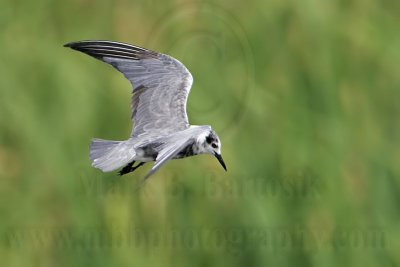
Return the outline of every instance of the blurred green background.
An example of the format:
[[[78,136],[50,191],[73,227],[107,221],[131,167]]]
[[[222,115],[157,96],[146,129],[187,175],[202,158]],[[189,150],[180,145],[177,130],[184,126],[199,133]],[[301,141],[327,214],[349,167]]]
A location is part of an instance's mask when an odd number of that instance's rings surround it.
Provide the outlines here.
[[[400,230],[400,129],[399,125],[400,101],[400,2],[363,0],[335,1],[188,1],[97,1],[87,0],[55,1],[45,0],[27,1],[3,0],[0,5],[0,222],[0,257],[2,266],[336,266],[400,266]],[[150,164],[122,178],[115,173],[104,173],[90,167],[89,146],[91,137],[123,141],[130,135],[130,83],[109,65],[61,46],[68,42],[88,39],[105,39],[131,43],[172,55],[182,61],[191,71],[195,80],[187,108],[192,124],[211,124],[223,141],[223,154],[229,170],[226,174],[213,157],[205,155],[171,162],[149,180],[143,189],[135,191],[136,182],[151,168]]]

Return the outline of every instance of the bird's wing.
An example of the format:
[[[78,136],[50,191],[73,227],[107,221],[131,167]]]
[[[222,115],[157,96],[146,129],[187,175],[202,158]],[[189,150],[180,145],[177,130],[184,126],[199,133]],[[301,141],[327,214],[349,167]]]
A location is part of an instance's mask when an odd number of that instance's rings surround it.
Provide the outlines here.
[[[211,130],[211,126],[194,126],[196,127],[191,127],[183,131],[176,133],[172,135],[167,139],[161,138],[160,139],[164,145],[158,154],[154,165],[150,172],[145,176],[144,181],[153,174],[162,166],[168,161],[174,158],[180,152],[189,145],[193,145],[198,137],[207,133]]]
[[[139,47],[127,44],[109,41],[81,41],[66,44],[65,46],[80,51],[110,64],[125,75],[125,77],[133,84],[132,111],[132,118],[135,122],[132,132],[132,137],[137,137],[143,135],[165,135],[188,128],[189,124],[186,109],[186,103],[193,80],[192,76],[185,66],[177,60],[169,56]]]
[[[183,138],[177,139],[176,138],[174,142],[168,142],[160,152],[159,152],[154,165],[148,174],[143,178],[142,183],[144,182],[152,175],[157,171],[165,164],[170,160],[172,159],[181,151],[188,145],[190,145],[194,142],[194,138],[188,136],[187,138]]]

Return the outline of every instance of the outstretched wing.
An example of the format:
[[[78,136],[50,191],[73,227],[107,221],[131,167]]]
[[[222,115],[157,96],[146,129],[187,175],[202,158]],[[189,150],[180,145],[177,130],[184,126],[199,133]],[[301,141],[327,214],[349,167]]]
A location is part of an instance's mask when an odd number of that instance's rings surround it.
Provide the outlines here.
[[[81,41],[66,44],[65,46],[80,51],[110,64],[125,75],[125,77],[133,84],[132,111],[132,118],[134,121],[134,126],[132,132],[132,136],[137,137],[143,135],[167,135],[174,132],[183,130],[188,128],[189,124],[186,109],[186,104],[188,96],[193,80],[192,76],[185,66],[177,60],[169,56],[139,47],[122,43],[107,41]]]
[[[193,146],[199,136],[204,136],[210,132],[211,128],[210,126],[192,126],[192,127],[168,137],[167,139],[164,139],[164,143],[160,151],[157,156],[156,161],[153,167],[149,173],[144,177],[143,181],[153,174],[165,164],[179,154],[183,150],[188,146]]]
[[[170,160],[172,159],[188,145],[192,145],[193,141],[192,137],[187,139],[184,139],[176,140],[176,142],[170,143],[165,146],[159,153],[156,159],[156,161],[154,165],[148,174],[143,178],[143,182],[162,167],[165,164]]]

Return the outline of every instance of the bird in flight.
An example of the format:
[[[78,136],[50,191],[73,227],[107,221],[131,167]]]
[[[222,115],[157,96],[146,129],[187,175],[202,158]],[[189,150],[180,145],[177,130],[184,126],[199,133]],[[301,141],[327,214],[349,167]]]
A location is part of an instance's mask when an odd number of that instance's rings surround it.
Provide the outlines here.
[[[210,125],[198,126],[189,124],[186,108],[188,96],[193,82],[192,75],[181,62],[170,56],[133,45],[111,41],[79,41],[65,44],[64,46],[82,52],[111,65],[119,71],[132,83],[133,93],[131,104],[133,125],[131,136],[126,141],[115,141],[99,139],[93,139],[90,148],[90,158],[92,162],[92,166],[105,172],[109,172],[122,168],[118,174],[122,175],[132,172],[147,162],[156,161],[149,173],[144,177],[143,181],[156,172],[162,166],[170,160],[208,153],[216,157],[223,168],[227,170],[221,154],[221,141]]]

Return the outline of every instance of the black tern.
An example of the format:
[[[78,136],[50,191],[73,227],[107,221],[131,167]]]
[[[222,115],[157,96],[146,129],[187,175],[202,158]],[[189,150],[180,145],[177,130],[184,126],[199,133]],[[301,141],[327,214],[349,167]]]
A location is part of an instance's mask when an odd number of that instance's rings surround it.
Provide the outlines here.
[[[167,162],[172,159],[177,159],[207,153],[216,157],[223,168],[227,170],[221,154],[221,141],[210,125],[200,126],[190,125],[186,110],[186,104],[193,81],[193,77],[186,67],[179,61],[171,56],[136,46],[112,41],[79,41],[68,43],[63,46],[82,52],[111,65],[119,71],[132,83],[133,93],[131,104],[134,125],[130,139],[123,141],[115,141],[99,139],[93,139],[90,148],[90,158],[92,162],[92,166],[106,172],[110,172],[122,168],[118,174],[122,175],[132,172],[147,162],[156,161],[149,173],[143,178],[145,180]],[[134,166],[135,162],[139,163]]]

